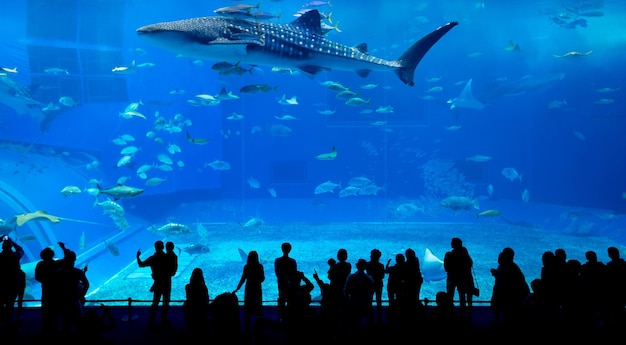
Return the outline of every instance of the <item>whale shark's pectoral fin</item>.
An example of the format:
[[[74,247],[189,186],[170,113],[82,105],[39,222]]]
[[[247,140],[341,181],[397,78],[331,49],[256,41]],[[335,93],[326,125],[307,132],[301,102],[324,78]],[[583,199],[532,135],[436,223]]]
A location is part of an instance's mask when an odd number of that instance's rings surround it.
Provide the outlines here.
[[[263,35],[257,35],[245,33],[238,33],[230,36],[230,43],[241,44],[253,44],[261,46],[265,46],[265,36]]]
[[[302,66],[297,67],[306,75],[311,78],[312,78],[318,73],[324,71],[331,71],[329,70],[331,69],[320,66],[314,65],[306,65]]]

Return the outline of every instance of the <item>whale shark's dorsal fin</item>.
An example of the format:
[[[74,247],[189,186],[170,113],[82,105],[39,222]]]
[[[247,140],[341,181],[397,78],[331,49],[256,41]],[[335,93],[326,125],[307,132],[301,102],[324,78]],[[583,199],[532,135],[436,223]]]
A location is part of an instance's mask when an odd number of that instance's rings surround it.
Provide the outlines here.
[[[367,45],[366,43],[362,43],[355,46],[355,49],[359,50],[361,53],[368,54],[368,50]]]
[[[323,35],[323,32],[321,28],[321,18],[318,10],[311,10],[306,12],[296,19],[289,24],[303,31],[306,30],[312,31],[314,33],[319,35]]]

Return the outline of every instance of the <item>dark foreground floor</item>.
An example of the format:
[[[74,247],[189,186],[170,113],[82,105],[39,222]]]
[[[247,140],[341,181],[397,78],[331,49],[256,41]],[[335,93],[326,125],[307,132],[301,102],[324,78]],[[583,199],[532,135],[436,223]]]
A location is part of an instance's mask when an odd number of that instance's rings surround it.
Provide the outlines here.
[[[544,340],[587,339],[600,340],[610,335],[605,331],[583,332],[577,329],[561,330],[549,333],[535,328],[523,327],[513,330],[492,326],[493,319],[490,309],[485,306],[475,307],[474,317],[470,323],[459,326],[434,329],[426,324],[422,324],[418,321],[404,325],[401,330],[386,322],[366,330],[362,330],[357,334],[348,333],[337,336],[328,336],[321,325],[315,324],[290,332],[285,325],[277,322],[276,309],[270,306],[264,308],[264,321],[258,329],[255,336],[247,337],[241,331],[229,332],[213,322],[196,336],[188,334],[180,306],[173,306],[170,310],[171,323],[165,326],[161,325],[151,330],[147,326],[149,307],[135,307],[131,310],[125,307],[112,307],[111,310],[117,326],[104,335],[112,341],[108,344],[177,344],[195,342],[209,343],[256,344],[294,344],[298,343],[339,344],[355,343],[368,344],[378,344],[402,342],[414,343],[423,340],[451,341],[456,340],[476,340],[488,343],[527,340],[531,341]],[[55,343],[94,345],[100,344],[92,339],[58,338],[41,335],[40,310],[36,308],[26,308],[23,313],[22,319],[17,328],[4,328],[0,330],[0,344],[51,344]]]

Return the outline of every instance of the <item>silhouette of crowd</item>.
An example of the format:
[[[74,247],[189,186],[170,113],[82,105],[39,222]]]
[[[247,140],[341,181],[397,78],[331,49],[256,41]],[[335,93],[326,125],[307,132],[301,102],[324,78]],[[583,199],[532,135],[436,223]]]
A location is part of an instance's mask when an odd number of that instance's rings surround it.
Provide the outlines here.
[[[392,341],[421,337],[420,332],[440,332],[450,339],[463,339],[473,336],[473,298],[479,295],[471,256],[460,238],[451,238],[451,248],[444,256],[443,267],[447,274],[445,291],[437,291],[434,302],[419,297],[423,280],[419,260],[414,250],[409,248],[382,263],[382,252],[375,248],[371,250],[369,259],[357,258],[353,269],[346,248],[338,248],[336,258],[328,258],[328,269],[324,278],[314,269],[312,276],[314,283],[298,267],[297,261],[290,256],[292,245],[288,241],[281,244],[282,255],[274,260],[273,265],[278,291],[276,320],[269,320],[264,315],[262,286],[266,279],[265,268],[255,250],[249,251],[238,284],[232,292],[225,292],[211,300],[202,268],[195,267],[186,286],[183,312],[186,332],[192,337],[212,333],[216,339],[263,343],[271,330],[281,330],[286,343],[301,341],[303,336],[313,342],[372,342],[383,338]],[[595,251],[586,251],[584,262],[568,258],[564,248],[544,252],[541,258],[542,266],[540,276],[529,281],[515,261],[515,250],[506,246],[499,254],[490,272],[494,280],[493,289],[488,297],[492,314],[491,334],[502,336],[531,337],[539,334],[579,336],[583,335],[612,334],[626,326],[626,263],[615,246],[607,249],[608,262],[602,263]],[[76,254],[59,241],[63,257],[56,260],[53,248],[43,248],[35,270],[35,278],[41,285],[41,330],[44,337],[70,337],[100,344],[113,343],[104,333],[115,328],[115,323],[108,308],[102,304],[100,314],[93,309],[85,310],[85,296],[90,287],[86,268],[75,268]],[[136,255],[137,266],[151,268],[153,300],[149,311],[148,330],[154,330],[159,303],[161,303],[161,328],[171,325],[168,312],[172,287],[172,278],[178,272],[178,259],[174,243],[157,240],[154,244],[154,253],[143,260],[139,249]],[[20,325],[19,296],[23,296],[24,276],[19,263],[25,251],[9,237],[3,237],[0,267],[3,277],[0,281],[0,321],[3,330]],[[312,292],[317,284],[321,294],[318,308],[313,308]],[[244,287],[242,304],[243,320],[240,324],[238,291]],[[382,307],[386,296],[388,308]],[[17,302],[19,312],[13,313]]]

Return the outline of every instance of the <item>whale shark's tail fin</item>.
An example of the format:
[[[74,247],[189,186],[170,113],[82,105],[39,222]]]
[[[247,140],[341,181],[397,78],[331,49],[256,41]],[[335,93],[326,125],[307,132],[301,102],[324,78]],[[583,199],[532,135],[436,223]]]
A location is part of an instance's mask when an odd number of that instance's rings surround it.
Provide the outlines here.
[[[400,67],[395,70],[396,73],[404,83],[410,86],[414,86],[414,71],[421,60],[434,44],[450,30],[455,26],[458,25],[458,22],[450,22],[436,29],[432,32],[422,38],[405,51],[396,61]]]

